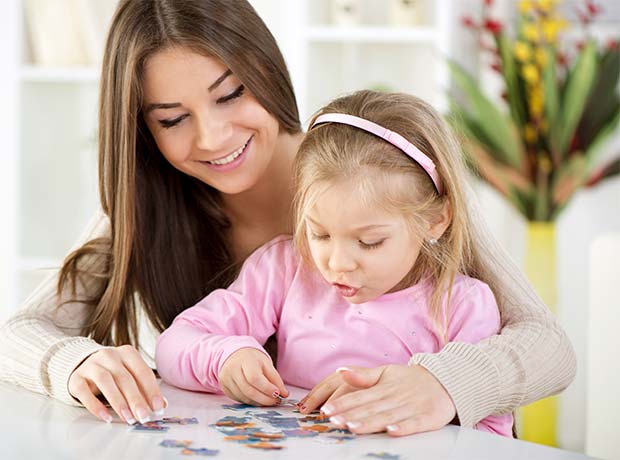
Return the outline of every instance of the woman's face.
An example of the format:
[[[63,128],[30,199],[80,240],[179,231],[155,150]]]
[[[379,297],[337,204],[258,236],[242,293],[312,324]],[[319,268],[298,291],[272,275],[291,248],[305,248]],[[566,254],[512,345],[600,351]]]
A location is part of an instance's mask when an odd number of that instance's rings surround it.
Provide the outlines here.
[[[160,151],[175,168],[208,184],[226,194],[235,194],[251,189],[262,177],[272,160],[279,134],[279,126],[277,120],[265,110],[234,74],[219,60],[179,48],[169,48],[153,55],[146,61],[143,85],[144,96],[143,115]]]

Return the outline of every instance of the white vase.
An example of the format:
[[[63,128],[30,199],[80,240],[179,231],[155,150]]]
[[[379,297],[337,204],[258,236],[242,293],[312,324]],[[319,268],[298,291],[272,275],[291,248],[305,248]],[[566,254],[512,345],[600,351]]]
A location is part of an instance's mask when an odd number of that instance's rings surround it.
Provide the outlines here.
[[[333,24],[339,26],[356,26],[360,24],[361,20],[360,4],[359,0],[331,0],[331,16]]]
[[[419,0],[390,0],[389,9],[389,22],[392,27],[409,27],[417,25],[420,23],[422,2]]]

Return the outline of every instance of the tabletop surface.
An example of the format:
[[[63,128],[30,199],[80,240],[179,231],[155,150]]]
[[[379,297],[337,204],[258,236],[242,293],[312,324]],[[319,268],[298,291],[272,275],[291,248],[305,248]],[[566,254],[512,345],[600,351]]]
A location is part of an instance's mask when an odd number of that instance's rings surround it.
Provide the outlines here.
[[[164,440],[192,440],[191,448],[206,448],[219,451],[212,459],[272,459],[356,459],[389,458],[425,460],[435,459],[468,460],[502,459],[523,460],[588,459],[584,455],[459,427],[449,426],[438,431],[399,438],[392,438],[384,434],[358,436],[347,440],[335,439],[341,433],[320,433],[313,437],[303,438],[289,437],[273,443],[284,446],[281,450],[257,450],[235,441],[224,440],[225,435],[213,425],[224,417],[248,417],[258,430],[271,431],[290,429],[270,426],[265,415],[270,410],[276,410],[283,417],[303,417],[288,406],[234,410],[221,407],[234,403],[226,397],[185,391],[161,383],[161,387],[170,404],[164,417],[197,418],[198,424],[169,424],[166,433],[138,431],[117,419],[109,425],[94,418],[83,408],[69,406],[47,397],[30,392],[6,383],[0,383],[0,459],[40,458],[51,459],[179,459],[188,457],[182,453],[182,448],[164,447],[159,444]],[[292,389],[293,397],[301,397],[305,392]],[[373,457],[368,454],[388,454],[383,457]],[[301,426],[313,425],[305,422]]]

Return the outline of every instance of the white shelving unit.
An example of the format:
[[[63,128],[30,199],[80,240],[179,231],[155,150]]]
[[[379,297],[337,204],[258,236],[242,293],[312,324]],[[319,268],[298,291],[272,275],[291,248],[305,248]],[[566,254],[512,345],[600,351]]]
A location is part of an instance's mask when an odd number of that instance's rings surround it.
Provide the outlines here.
[[[0,213],[7,221],[0,247],[0,321],[7,317],[25,298],[52,268],[57,268],[85,226],[97,204],[96,147],[96,126],[99,68],[77,66],[44,67],[34,64],[27,51],[28,44],[24,16],[24,0],[6,0],[0,23],[0,42],[9,44],[3,57],[8,67],[0,74],[0,92],[4,109],[0,115],[0,130],[3,140],[2,165],[0,169]],[[420,23],[410,27],[390,27],[385,6],[392,0],[359,0],[363,20],[355,26],[342,27],[331,23],[331,0],[250,0],[278,40],[292,76],[304,125],[319,107],[338,95],[363,88],[382,87],[414,93],[444,108],[443,90],[449,82],[443,58],[449,54],[449,0],[418,0],[424,9]]]

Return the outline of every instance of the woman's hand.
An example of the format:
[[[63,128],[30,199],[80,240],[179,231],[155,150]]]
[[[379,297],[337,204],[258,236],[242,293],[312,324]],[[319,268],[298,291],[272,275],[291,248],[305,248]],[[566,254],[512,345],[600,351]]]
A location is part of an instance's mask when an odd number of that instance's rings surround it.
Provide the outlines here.
[[[289,393],[269,357],[260,351],[252,348],[242,348],[229,356],[224,363],[220,371],[218,378],[222,390],[229,398],[246,404],[268,406],[276,404],[278,400],[276,396],[288,397]]]
[[[341,371],[345,369],[357,370],[361,371],[365,368],[351,366],[347,368],[340,368],[317,384],[312,389],[305,397],[300,400],[298,406],[301,414],[307,414],[311,412],[324,404],[353,391],[359,390],[359,388],[350,385],[344,381]]]
[[[128,344],[123,346],[106,348],[93,353],[76,368],[71,375],[68,382],[68,389],[71,395],[82,403],[89,412],[108,423],[112,421],[112,417],[103,402],[98,399],[97,395],[103,395],[120,418],[129,424],[133,424],[137,421],[143,423],[150,420],[150,414],[163,415],[163,411],[167,403],[162,395],[153,372],[144,361],[136,349]]]
[[[338,370],[342,381],[358,390],[330,400],[321,409],[335,425],[345,427],[356,433],[373,433],[387,430],[388,434],[398,436],[439,429],[451,422],[456,414],[455,406],[446,390],[433,375],[421,366],[388,365],[375,368],[342,368]]]

